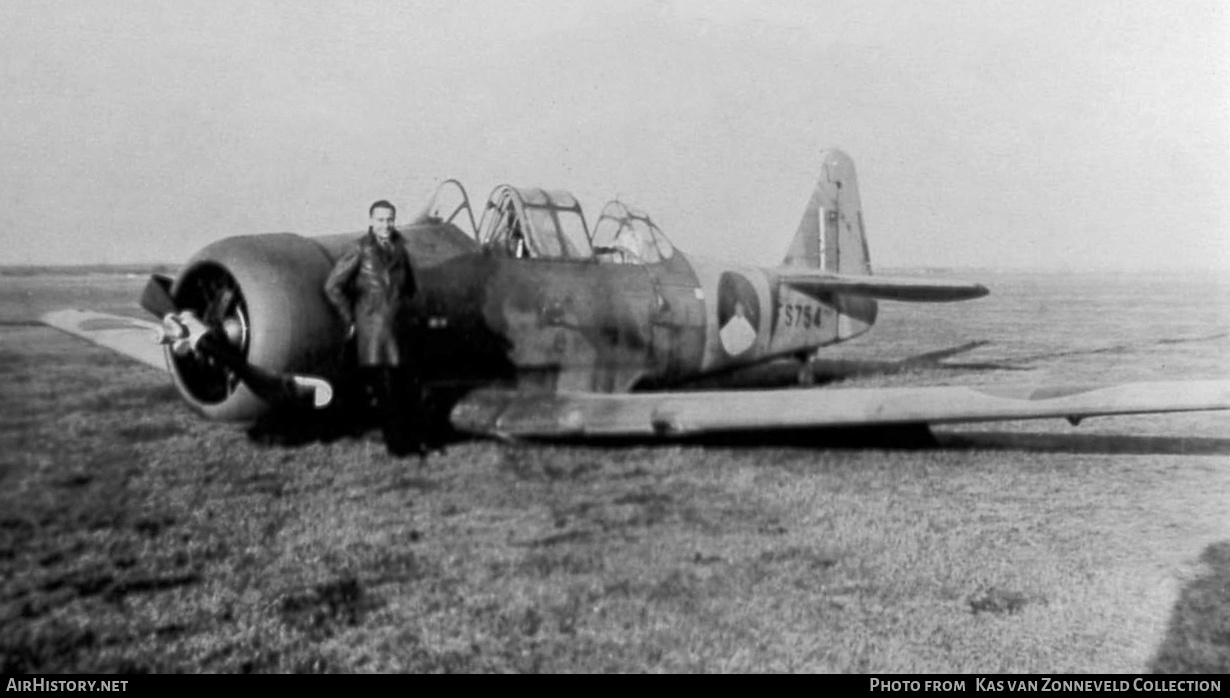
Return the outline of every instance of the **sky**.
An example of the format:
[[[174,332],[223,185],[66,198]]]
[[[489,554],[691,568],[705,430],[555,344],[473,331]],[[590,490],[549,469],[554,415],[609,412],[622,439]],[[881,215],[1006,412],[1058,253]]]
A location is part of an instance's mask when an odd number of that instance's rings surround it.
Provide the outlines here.
[[[994,267],[1057,269],[1230,268],[1230,6],[1218,0],[1053,2],[627,0],[622,2],[519,0],[287,2],[5,0],[0,15],[0,264],[178,262],[222,236],[286,230],[311,235],[363,229],[371,201],[388,197],[409,219],[444,178],[460,178],[477,207],[498,183],[572,190],[591,218],[614,196],[648,212],[680,249],[738,261],[775,265],[784,255],[819,171],[820,152],[838,146],[856,161],[873,266]]]

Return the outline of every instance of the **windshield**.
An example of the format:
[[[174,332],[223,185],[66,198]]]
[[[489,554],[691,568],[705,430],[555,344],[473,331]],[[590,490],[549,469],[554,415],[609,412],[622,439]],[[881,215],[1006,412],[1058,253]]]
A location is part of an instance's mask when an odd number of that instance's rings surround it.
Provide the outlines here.
[[[424,209],[414,221],[424,223],[441,222],[457,225],[460,229],[463,223],[468,222],[470,236],[477,236],[477,229],[467,193],[461,183],[454,179],[448,179],[440,184]],[[462,216],[463,211],[466,215]]]

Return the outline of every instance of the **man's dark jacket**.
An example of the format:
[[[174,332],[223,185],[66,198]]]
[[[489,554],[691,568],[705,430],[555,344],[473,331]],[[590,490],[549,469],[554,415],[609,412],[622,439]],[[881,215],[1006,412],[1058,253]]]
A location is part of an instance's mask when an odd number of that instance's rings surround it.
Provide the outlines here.
[[[417,288],[403,237],[396,231],[392,232],[387,247],[379,243],[371,230],[338,259],[325,284],[325,292],[347,327],[354,325],[357,338],[358,362],[360,366],[398,366],[403,363],[408,323],[407,307]]]

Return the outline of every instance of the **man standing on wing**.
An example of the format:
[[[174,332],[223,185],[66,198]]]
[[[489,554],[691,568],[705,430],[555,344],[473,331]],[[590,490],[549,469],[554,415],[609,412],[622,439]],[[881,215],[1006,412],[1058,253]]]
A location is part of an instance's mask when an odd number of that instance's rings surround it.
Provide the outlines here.
[[[386,444],[390,452],[401,455],[410,452],[425,453],[426,449],[417,427],[420,405],[420,387],[416,375],[407,363],[409,347],[405,346],[409,321],[405,312],[417,289],[413,271],[403,237],[394,227],[396,210],[389,201],[379,200],[369,207],[369,231],[338,259],[325,284],[325,293],[348,329],[347,339],[357,338],[358,365],[377,403]]]

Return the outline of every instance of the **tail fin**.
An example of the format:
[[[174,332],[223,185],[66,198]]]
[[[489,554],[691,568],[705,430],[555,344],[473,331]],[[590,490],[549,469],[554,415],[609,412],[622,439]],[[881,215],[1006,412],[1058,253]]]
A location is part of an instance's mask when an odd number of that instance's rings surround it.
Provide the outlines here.
[[[833,149],[822,153],[822,171],[784,261],[785,266],[799,266],[852,275],[871,275],[871,270],[855,169],[852,159],[842,151]]]

